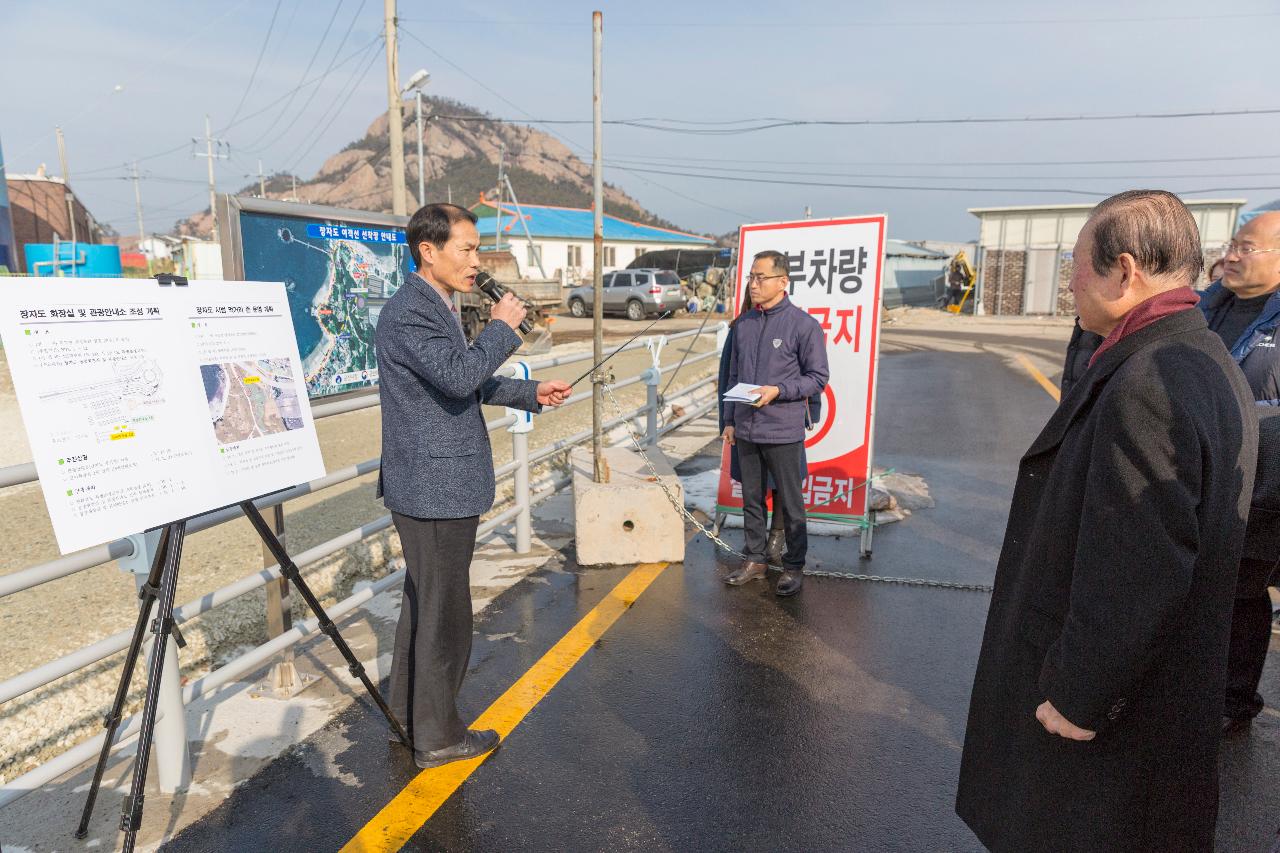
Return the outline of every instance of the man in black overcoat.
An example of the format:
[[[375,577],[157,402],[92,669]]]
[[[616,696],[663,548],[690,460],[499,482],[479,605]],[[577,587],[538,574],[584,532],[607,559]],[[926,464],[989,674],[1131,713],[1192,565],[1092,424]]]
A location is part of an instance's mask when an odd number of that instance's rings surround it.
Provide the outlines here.
[[[1161,191],[1133,191],[1110,198],[1095,208],[1076,242],[1071,283],[1082,327],[1105,338],[1088,366],[1021,461],[971,699],[956,810],[984,844],[995,851],[1212,851],[1218,792],[1216,765],[1232,601],[1256,464],[1258,429],[1251,393],[1218,336],[1209,331],[1191,287],[1203,264],[1195,219],[1175,196]]]

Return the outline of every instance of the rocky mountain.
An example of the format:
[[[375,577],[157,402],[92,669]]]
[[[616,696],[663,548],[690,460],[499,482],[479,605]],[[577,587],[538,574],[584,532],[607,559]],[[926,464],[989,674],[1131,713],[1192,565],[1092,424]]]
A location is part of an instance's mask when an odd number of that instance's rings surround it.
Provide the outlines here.
[[[428,200],[445,200],[451,195],[454,202],[469,207],[483,194],[492,199],[497,197],[498,162],[501,156],[520,202],[590,208],[592,201],[591,167],[555,137],[528,126],[493,121],[485,114],[450,99],[425,97],[424,106],[424,164]],[[392,211],[388,123],[385,112],[370,124],[363,137],[327,159],[310,180],[297,179],[296,198],[311,203],[374,211]],[[605,209],[608,214],[662,227],[678,228],[650,212],[619,188],[605,184]],[[405,116],[406,206],[410,212],[417,207],[418,162],[416,124],[411,111]],[[175,224],[177,234],[210,236],[211,217],[207,209]],[[292,176],[277,174],[265,186],[268,198],[293,199]],[[237,192],[242,195],[259,193],[256,181]]]

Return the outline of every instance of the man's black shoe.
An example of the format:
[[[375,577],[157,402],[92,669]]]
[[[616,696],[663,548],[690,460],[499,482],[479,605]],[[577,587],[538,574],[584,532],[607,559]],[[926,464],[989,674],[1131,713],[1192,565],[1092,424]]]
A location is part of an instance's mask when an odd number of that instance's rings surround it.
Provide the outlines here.
[[[1223,716],[1222,721],[1221,734],[1225,737],[1235,735],[1246,731],[1250,729],[1253,721],[1253,717],[1239,717]]]
[[[746,561],[740,567],[729,574],[724,579],[725,583],[735,586],[739,586],[756,579],[765,578],[767,569],[764,563],[753,561]]]
[[[775,589],[776,595],[785,597],[793,595],[799,592],[803,585],[803,574],[802,570],[784,570],[779,580]]]
[[[785,532],[780,530],[771,530],[768,536],[766,548],[766,559],[770,565],[777,566],[781,565],[782,556],[785,550]]]
[[[414,750],[414,763],[421,769],[428,769],[456,761],[474,758],[483,755],[498,746],[500,739],[495,730],[468,730],[461,742],[438,750],[424,751]]]

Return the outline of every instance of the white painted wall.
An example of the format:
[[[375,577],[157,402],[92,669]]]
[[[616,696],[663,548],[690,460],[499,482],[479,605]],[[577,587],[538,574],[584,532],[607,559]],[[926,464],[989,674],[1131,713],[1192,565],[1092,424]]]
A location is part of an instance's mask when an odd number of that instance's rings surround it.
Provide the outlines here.
[[[1071,207],[1047,207],[1038,209],[1017,210],[974,211],[980,220],[980,245],[992,249],[1023,250],[1030,248],[1072,247],[1087,219],[1091,208]],[[1207,248],[1218,247],[1232,238],[1242,201],[1208,201],[1184,200],[1195,218],[1200,232],[1202,245]]]
[[[158,238],[152,237],[147,237],[139,242],[138,250],[147,257],[153,260],[167,259],[171,257],[172,253],[170,244]]]

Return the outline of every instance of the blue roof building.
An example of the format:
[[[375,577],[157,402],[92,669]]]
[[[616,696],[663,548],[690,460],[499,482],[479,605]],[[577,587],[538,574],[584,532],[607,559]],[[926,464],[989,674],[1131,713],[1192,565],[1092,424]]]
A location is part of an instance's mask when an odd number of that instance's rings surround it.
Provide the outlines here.
[[[592,277],[594,221],[593,210],[543,205],[520,204],[518,211],[514,204],[503,203],[501,207],[482,196],[480,200],[469,209],[478,216],[482,250],[497,248],[512,252],[523,278],[562,278],[567,284],[577,284]],[[645,252],[657,249],[707,247],[715,243],[710,237],[638,223],[607,214],[603,218],[604,254],[603,272],[607,272],[624,267]]]

